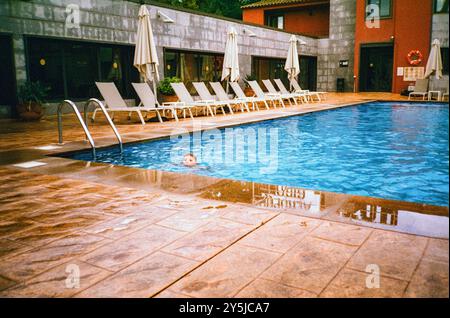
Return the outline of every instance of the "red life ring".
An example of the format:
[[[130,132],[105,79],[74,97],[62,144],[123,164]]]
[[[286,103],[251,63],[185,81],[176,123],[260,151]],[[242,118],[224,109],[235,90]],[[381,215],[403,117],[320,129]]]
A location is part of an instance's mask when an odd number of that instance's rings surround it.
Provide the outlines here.
[[[407,58],[409,64],[414,66],[418,65],[422,63],[423,57],[422,53],[418,50],[413,50],[408,53]]]

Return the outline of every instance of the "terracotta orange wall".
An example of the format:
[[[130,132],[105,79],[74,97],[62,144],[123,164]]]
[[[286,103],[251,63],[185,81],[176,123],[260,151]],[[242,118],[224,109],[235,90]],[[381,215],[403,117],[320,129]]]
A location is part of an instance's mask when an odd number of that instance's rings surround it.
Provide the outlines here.
[[[243,21],[246,22],[262,25],[264,25],[264,10],[260,8],[254,8],[252,9],[247,9],[243,10]]]
[[[294,32],[304,34],[322,37],[325,37],[329,35],[329,14],[330,14],[328,6],[323,6],[319,7],[314,7],[312,10],[313,14],[311,17],[309,14],[309,10],[307,9],[285,12],[285,29],[290,32]]]
[[[412,83],[403,81],[403,76],[397,76],[397,67],[405,67],[410,66],[406,58],[407,54],[412,50],[420,50],[424,57],[423,61],[419,66],[425,67],[428,57],[431,45],[432,0],[393,0],[392,18],[386,19],[381,19],[379,29],[371,29],[366,27],[365,22],[365,0],[357,0],[357,8],[355,39],[355,60],[354,73],[358,78],[357,89],[359,86],[359,74],[360,48],[361,44],[391,42],[392,44],[391,36],[394,36],[394,61],[392,91],[398,93]]]
[[[296,9],[292,9],[292,7],[280,6],[265,8],[261,8],[243,9],[243,21],[246,22],[264,25],[265,21],[265,12],[268,11],[281,10],[286,9],[285,13],[285,31],[315,36],[324,37],[329,35],[329,5],[321,5],[323,6],[303,7]],[[311,9],[313,13],[313,16],[308,15]]]

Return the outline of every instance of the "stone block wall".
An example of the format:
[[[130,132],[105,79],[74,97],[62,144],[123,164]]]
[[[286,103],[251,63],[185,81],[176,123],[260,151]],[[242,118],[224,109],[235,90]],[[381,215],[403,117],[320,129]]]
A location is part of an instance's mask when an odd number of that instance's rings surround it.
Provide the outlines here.
[[[337,78],[345,78],[345,91],[353,91],[354,80],[353,76],[355,31],[356,15],[356,2],[353,0],[330,0],[330,34],[328,39],[322,39],[318,40],[318,89],[324,91],[336,91]],[[348,67],[339,67],[339,61],[348,59],[349,63]]]
[[[116,0],[32,0],[28,1],[10,0],[2,0],[0,4],[0,32],[12,33],[14,37],[14,53],[16,68],[16,78],[18,85],[27,79],[23,35],[41,36],[134,45],[137,28],[139,4],[133,2]],[[163,54],[164,48],[222,53],[225,49],[226,33],[230,26],[236,27],[239,37],[239,51],[242,77],[251,73],[251,56],[262,56],[280,58],[286,58],[291,34],[283,32],[241,23],[200,14],[195,14],[159,6],[149,5],[153,29],[160,59],[160,75],[164,72]],[[67,15],[66,9],[69,4],[78,5],[80,10],[80,28],[66,28],[66,22]],[[302,48],[302,54],[316,56],[318,52],[317,47],[318,40],[313,38],[297,36],[308,44]],[[175,21],[170,24],[164,23],[156,14],[159,10]],[[256,37],[250,37],[243,30],[248,30],[256,34]]]
[[[442,47],[449,48],[449,18],[448,14],[434,14],[432,21],[432,33],[431,40],[438,39],[440,42]],[[431,78],[430,85],[430,89],[434,90],[447,91],[448,93],[449,83],[449,76],[447,73],[442,79],[438,80]]]

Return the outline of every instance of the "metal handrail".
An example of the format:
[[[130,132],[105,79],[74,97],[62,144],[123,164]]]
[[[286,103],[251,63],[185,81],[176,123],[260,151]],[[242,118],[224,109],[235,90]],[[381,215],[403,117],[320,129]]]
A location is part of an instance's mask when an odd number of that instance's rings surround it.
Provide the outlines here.
[[[68,105],[72,108],[76,115],[81,125],[92,148],[93,155],[94,159],[96,157],[96,153],[95,144],[93,139],[85,122],[84,122],[82,117],[77,107],[72,101],[68,100],[64,100],[61,104],[59,104],[57,113],[58,117],[58,124],[59,140],[59,144],[63,144],[62,118],[62,109],[64,105]]]
[[[123,142],[121,137],[116,127],[108,113],[105,106],[103,104],[100,100],[93,98],[88,101],[87,102],[84,107],[84,118],[86,126],[88,125],[88,107],[92,104],[94,104],[99,107],[105,116],[107,120],[108,123],[114,132],[119,143],[121,154],[123,151]]]

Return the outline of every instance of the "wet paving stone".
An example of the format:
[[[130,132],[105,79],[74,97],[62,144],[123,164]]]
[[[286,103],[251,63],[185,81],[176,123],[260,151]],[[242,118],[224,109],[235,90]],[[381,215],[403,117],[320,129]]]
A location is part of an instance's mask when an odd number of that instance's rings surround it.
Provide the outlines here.
[[[32,248],[32,247],[21,244],[18,243],[7,239],[0,239],[0,261],[4,259],[13,255],[16,255],[26,251]]]
[[[326,288],[320,295],[320,297],[329,298],[401,298],[408,283],[408,282],[381,276],[378,283],[375,285],[371,278],[370,273],[364,273],[348,269],[343,269],[336,277]]]
[[[108,276],[112,275],[112,273],[103,269],[75,260],[56,267],[23,283],[10,288],[0,293],[0,297],[23,298],[21,297],[32,298],[43,298],[66,297],[70,297],[94,284]]]
[[[357,248],[311,237],[309,237],[290,250],[266,271],[262,274],[261,278],[269,279],[285,285],[309,291],[318,294],[323,290],[350,258]]]
[[[106,245],[80,258],[81,260],[93,265],[113,271],[119,270],[154,252],[160,248],[168,244],[185,235],[186,233],[154,225],[151,225],[143,229],[133,233],[121,239]]]
[[[405,293],[405,297],[422,298],[449,298],[449,291],[448,287],[449,283],[449,268],[448,263],[435,262],[426,260],[422,260],[409,285]]]
[[[240,243],[244,245],[270,250],[275,252],[284,253],[294,246],[303,239],[321,223],[321,221],[288,214],[281,214],[276,217],[241,240]]]
[[[448,240],[438,239],[430,239],[424,255],[424,259],[432,261],[442,262],[448,264],[449,262],[449,242]]]
[[[256,298],[260,299],[267,298],[315,298],[318,296],[311,292],[288,286],[272,281],[264,279],[256,279],[236,295],[237,298]]]
[[[323,222],[319,227],[312,232],[312,236],[327,240],[333,241],[339,243],[357,246],[360,246],[368,237],[373,229],[356,226],[349,225],[340,223],[330,222]]]
[[[171,216],[179,211],[164,209],[153,208],[152,211],[132,213],[122,217],[115,217],[105,222],[100,222],[93,226],[83,228],[84,232],[93,234],[113,239],[118,239],[143,228],[149,225]]]
[[[117,297],[122,298],[148,298],[159,292],[169,285],[174,281],[198,265],[198,263],[187,259],[159,252],[156,252],[135,263],[129,267],[113,275],[76,296],[86,298],[92,297],[113,298]]]
[[[364,272],[368,266],[374,264],[380,267],[381,275],[406,281],[410,280],[416,267],[417,267],[427,244],[427,238],[391,232],[375,230],[349,262],[347,267]]]
[[[91,235],[83,234],[73,234],[50,243],[44,246],[27,251],[19,255],[8,258],[0,263],[0,275],[16,281],[24,281],[28,279],[78,256],[85,254],[94,249],[106,243],[107,239]]]
[[[228,297],[232,297],[236,294],[249,283],[255,279],[278,258],[280,254],[244,246],[234,245],[185,277],[170,287],[171,291],[195,297],[205,298]]]
[[[29,129],[29,124],[17,123],[0,126],[4,131],[0,143],[0,297],[215,297],[393,297],[448,297],[448,239],[435,239],[395,233],[399,230],[411,231],[424,230],[419,224],[411,224],[403,229],[390,225],[390,215],[380,214],[380,219],[366,220],[362,214],[368,206],[394,208],[430,216],[448,217],[448,208],[436,208],[371,198],[354,197],[313,191],[296,203],[272,205],[261,201],[256,208],[251,192],[253,184],[195,178],[100,164],[93,164],[52,157],[44,157],[44,152],[26,148],[55,142],[55,119],[47,119]],[[175,127],[199,128],[188,122],[141,125],[127,124],[119,125],[125,141],[167,135]],[[241,123],[328,108],[316,104],[281,112],[271,111],[214,118],[207,127],[212,128],[222,124]],[[67,143],[61,150],[78,150],[86,147],[85,137],[72,116],[65,116],[66,132],[75,142]],[[382,273],[380,289],[365,289],[366,268],[368,264],[379,264]],[[110,127],[99,121],[90,127],[101,145],[112,143]],[[68,265],[78,265],[81,275],[80,288],[66,288]],[[10,164],[28,159],[46,162],[46,166],[29,169],[13,168]],[[448,230],[439,233],[440,237],[448,236]],[[349,98],[342,98],[341,104],[348,102]],[[427,227],[427,233],[436,229]]]
[[[251,226],[224,220],[215,220],[178,240],[163,249],[163,251],[176,255],[199,261],[203,261],[211,257],[232,244],[251,231],[254,228]]]
[[[0,298],[2,297],[1,295],[1,291],[6,289],[16,284],[14,281],[10,280],[0,276]]]

